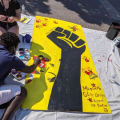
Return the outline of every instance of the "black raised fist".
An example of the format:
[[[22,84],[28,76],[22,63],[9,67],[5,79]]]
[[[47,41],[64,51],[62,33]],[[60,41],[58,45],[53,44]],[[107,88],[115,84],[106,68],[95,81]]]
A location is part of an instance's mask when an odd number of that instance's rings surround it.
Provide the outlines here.
[[[82,54],[85,50],[85,42],[81,39],[79,39],[79,36],[67,30],[62,29],[64,28],[57,27],[55,30],[50,33],[47,37],[59,47],[62,49],[61,62],[58,74],[53,87],[49,104],[48,109],[56,110],[60,110],[64,111],[68,110],[77,111],[82,111],[82,97],[80,81],[81,71],[81,56]]]

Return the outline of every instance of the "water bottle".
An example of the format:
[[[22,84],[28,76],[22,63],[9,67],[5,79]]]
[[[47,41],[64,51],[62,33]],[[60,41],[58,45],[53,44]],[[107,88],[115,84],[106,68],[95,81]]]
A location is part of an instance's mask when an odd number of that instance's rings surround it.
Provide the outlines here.
[[[22,8],[22,14],[25,14],[25,7],[23,3]]]

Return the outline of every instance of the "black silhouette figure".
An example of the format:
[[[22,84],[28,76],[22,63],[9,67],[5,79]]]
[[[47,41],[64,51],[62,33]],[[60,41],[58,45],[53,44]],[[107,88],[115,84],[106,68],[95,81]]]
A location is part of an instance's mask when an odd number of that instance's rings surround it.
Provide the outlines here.
[[[54,32],[53,30],[47,37],[51,40],[58,46],[62,49],[61,65],[60,66],[57,78],[56,79],[53,87],[49,104],[48,109],[51,110],[70,111],[82,111],[82,96],[81,89],[80,80],[81,56],[82,54],[85,50],[85,42],[81,39],[79,39],[79,36],[67,30],[62,29],[64,28],[57,27]]]

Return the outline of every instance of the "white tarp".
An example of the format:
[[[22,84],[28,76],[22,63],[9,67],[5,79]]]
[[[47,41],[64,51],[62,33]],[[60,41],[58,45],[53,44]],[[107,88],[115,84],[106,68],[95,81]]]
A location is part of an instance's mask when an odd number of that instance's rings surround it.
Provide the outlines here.
[[[112,111],[112,114],[86,114],[82,113],[62,112],[55,112],[37,111],[25,110],[20,109],[16,112],[16,116],[17,120],[120,120],[120,76],[119,70],[120,68],[120,61],[119,54],[116,48],[113,47],[113,41],[108,40],[105,36],[106,33],[101,31],[94,30],[85,28],[83,28],[86,39],[88,43],[89,48],[95,64],[96,68],[102,84],[104,91],[110,106]],[[19,23],[20,27],[20,34],[22,35],[26,35],[24,34],[28,33],[32,35],[34,22],[34,17],[30,17],[33,19],[27,24]],[[8,79],[7,78],[7,83],[12,83],[17,84],[12,81]],[[0,116],[1,116],[4,110],[0,110]],[[23,80],[18,84],[24,83],[24,80]],[[20,45],[22,46],[25,44],[21,43]],[[117,58],[117,62],[116,60]]]

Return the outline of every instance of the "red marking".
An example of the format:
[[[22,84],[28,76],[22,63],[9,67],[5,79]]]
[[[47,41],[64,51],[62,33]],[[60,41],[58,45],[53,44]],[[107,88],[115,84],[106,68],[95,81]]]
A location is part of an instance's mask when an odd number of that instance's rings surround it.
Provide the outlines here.
[[[105,110],[103,111],[108,112],[108,109],[106,108],[103,109]]]
[[[47,23],[44,23],[43,26],[47,26]]]
[[[36,20],[37,23],[42,22],[40,20]]]
[[[53,22],[56,24],[58,24],[58,22],[56,21]]]
[[[34,56],[33,59],[40,58],[38,56]]]
[[[88,71],[85,71],[85,73],[89,75]]]
[[[32,74],[35,74],[35,71],[33,71]]]
[[[89,75],[90,75],[90,72],[89,71],[85,71],[86,74]]]
[[[46,17],[45,20],[48,20]]]
[[[38,65],[40,68],[45,68],[46,66],[46,64],[44,64],[50,60],[48,58],[44,58],[40,61],[42,62]],[[34,56],[33,59],[40,58],[38,56]],[[32,73],[35,74],[35,71]]]
[[[93,83],[92,85],[91,83],[92,87],[96,87],[96,84]]]
[[[108,61],[111,62],[113,62],[111,61],[113,60],[108,58]]]
[[[85,58],[85,61],[88,62],[89,62],[89,59]]]
[[[91,102],[93,102],[92,98],[87,99]]]
[[[103,62],[100,60],[98,60],[98,62]]]
[[[44,58],[42,59],[44,62],[48,62],[50,60],[48,58]]]
[[[38,25],[36,25],[36,28],[40,28],[40,26]]]
[[[89,75],[93,74],[93,73],[90,69],[89,71],[85,71],[86,74]]]
[[[45,68],[46,66],[45,61],[43,60],[41,60],[41,63],[39,65],[40,68]]]
[[[31,82],[33,81],[30,79],[26,81],[26,85],[27,84]]]
[[[75,25],[74,27],[73,25],[73,30],[76,31],[78,30]]]
[[[94,73],[90,70],[88,71],[92,74]]]

